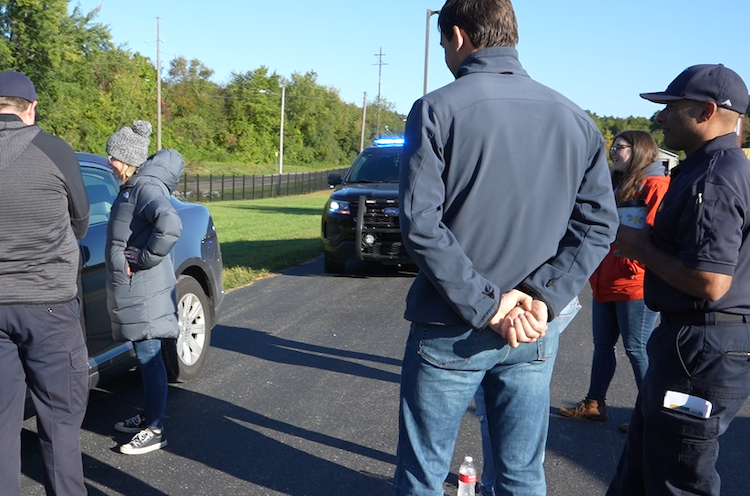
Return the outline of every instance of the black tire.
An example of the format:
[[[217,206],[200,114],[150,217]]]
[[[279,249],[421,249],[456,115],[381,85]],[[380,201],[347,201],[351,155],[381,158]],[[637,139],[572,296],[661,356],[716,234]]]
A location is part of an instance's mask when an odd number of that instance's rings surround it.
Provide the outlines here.
[[[324,268],[325,272],[330,273],[341,273],[345,272],[346,261],[343,261],[332,258],[328,253],[324,253]]]
[[[177,296],[178,318],[180,334],[177,339],[163,339],[163,356],[170,382],[187,382],[199,376],[204,365],[209,350],[212,326],[209,301],[202,286],[192,277],[186,275],[182,275],[177,278],[176,290]]]

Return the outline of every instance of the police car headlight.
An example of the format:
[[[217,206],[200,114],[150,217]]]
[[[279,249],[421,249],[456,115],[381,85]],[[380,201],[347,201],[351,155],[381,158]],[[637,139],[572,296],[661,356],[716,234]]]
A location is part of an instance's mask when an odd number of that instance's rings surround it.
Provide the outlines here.
[[[346,201],[331,200],[329,204],[328,211],[330,214],[347,215],[351,213],[350,207],[350,203]]]

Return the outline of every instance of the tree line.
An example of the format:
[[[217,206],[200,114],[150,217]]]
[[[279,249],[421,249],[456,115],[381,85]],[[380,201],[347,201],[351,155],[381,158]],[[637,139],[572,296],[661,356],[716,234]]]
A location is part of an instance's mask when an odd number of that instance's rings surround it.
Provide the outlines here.
[[[162,146],[178,149],[190,161],[206,161],[272,165],[277,159],[281,111],[281,87],[285,86],[284,163],[340,165],[350,162],[360,149],[363,113],[360,105],[343,102],[337,89],[319,84],[315,72],[295,73],[288,79],[262,66],[251,71],[231,73],[229,82],[223,85],[211,81],[214,72],[201,61],[179,57],[170,61],[164,71],[161,87],[162,127]],[[114,45],[109,28],[96,21],[98,9],[83,13],[78,5],[68,14],[68,0],[0,0],[0,67],[25,72],[37,87],[41,127],[63,138],[76,150],[102,154],[107,140],[114,131],[139,119],[150,119],[156,129],[157,99],[157,71],[151,60],[139,53]],[[377,128],[378,102],[370,101],[366,110],[365,145],[378,135],[401,134],[405,116],[395,111],[392,102],[380,100],[380,134]]]
[[[362,106],[342,101],[337,89],[318,84],[316,72],[295,73],[288,79],[263,66],[246,72],[233,72],[228,83],[221,85],[212,81],[213,71],[199,60],[177,57],[168,63],[161,85],[162,146],[179,150],[189,162],[217,162],[247,164],[273,164],[277,161],[282,85],[285,93],[284,162],[308,167],[347,165],[359,151],[363,116]],[[68,0],[0,0],[0,67],[25,72],[36,85],[39,100],[40,124],[45,130],[63,138],[76,150],[102,154],[106,141],[113,132],[137,119],[148,119],[156,126],[158,76],[154,63],[142,54],[114,44],[108,27],[96,21],[99,8],[83,13],[78,5],[68,14]],[[365,146],[377,135],[399,135],[403,133],[405,116],[398,113],[392,103],[381,99],[378,130],[378,102],[368,102],[365,123]],[[628,129],[639,129],[651,132],[661,147],[663,138],[653,117],[601,117],[591,114],[609,144],[618,132]],[[750,125],[745,126],[745,146],[750,146]]]

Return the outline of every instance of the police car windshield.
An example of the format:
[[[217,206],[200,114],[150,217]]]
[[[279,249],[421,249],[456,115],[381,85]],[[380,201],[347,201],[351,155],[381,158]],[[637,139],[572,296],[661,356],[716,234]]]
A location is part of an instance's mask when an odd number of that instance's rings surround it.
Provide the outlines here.
[[[395,148],[387,153],[379,152],[375,153],[366,151],[357,159],[346,182],[365,183],[398,182],[401,153],[401,148]]]

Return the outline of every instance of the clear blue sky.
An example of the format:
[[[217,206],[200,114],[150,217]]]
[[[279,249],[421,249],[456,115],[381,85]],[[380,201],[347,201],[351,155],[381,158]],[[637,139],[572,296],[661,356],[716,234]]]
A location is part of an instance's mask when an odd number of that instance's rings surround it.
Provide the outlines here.
[[[406,114],[423,91],[426,19],[427,9],[438,10],[444,2],[439,0],[381,0],[377,2],[358,0],[213,0],[72,0],[68,5],[71,10],[77,3],[85,13],[101,5],[98,21],[109,26],[114,42],[156,60],[156,17],[161,17],[163,75],[174,56],[198,59],[214,71],[214,82],[227,83],[232,72],[242,73],[263,66],[289,79],[294,72],[316,72],[319,84],[338,89],[343,100],[361,105],[365,91],[372,102],[378,94],[378,51],[384,52],[380,96],[396,105],[396,110]],[[750,38],[744,33],[750,20],[750,0],[632,0],[626,3],[612,0],[514,0],[520,35],[520,60],[533,78],[563,93],[581,107],[601,115],[649,117],[661,107],[638,98],[639,92],[660,91],[685,67],[700,63],[722,63],[738,72],[750,85]],[[428,91],[449,83],[453,78],[444,63],[435,14],[431,19]]]

